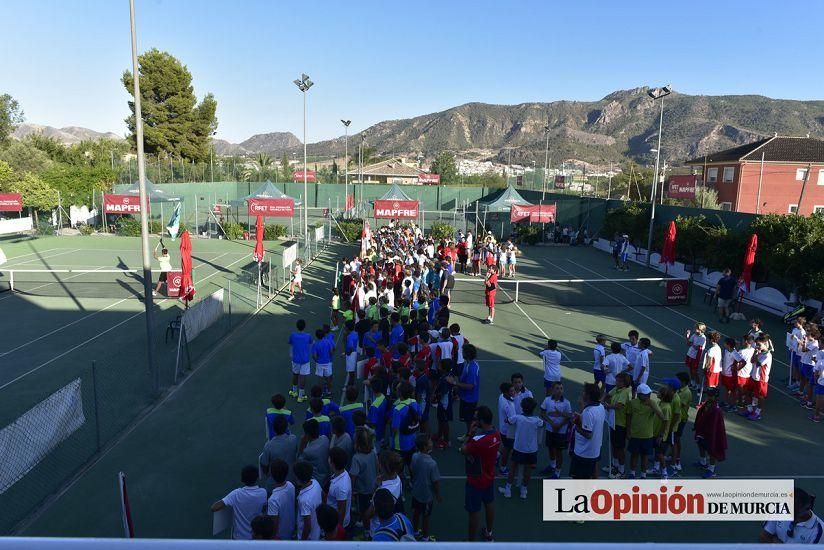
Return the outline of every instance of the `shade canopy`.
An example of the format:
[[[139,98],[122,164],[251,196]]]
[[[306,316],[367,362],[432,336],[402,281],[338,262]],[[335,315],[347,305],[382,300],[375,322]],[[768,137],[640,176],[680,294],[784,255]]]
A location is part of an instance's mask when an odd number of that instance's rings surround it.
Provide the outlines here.
[[[246,201],[256,199],[292,199],[295,206],[300,206],[302,203],[298,200],[291,197],[277,188],[274,183],[269,180],[265,180],[257,189],[247,196],[234,200],[230,201],[231,206],[242,206]]]
[[[488,212],[497,212],[510,214],[512,205],[519,205],[523,206],[532,204],[524,199],[510,184],[507,188],[499,192],[487,201],[479,201],[479,209]]]
[[[407,195],[397,184],[393,184],[391,188],[381,197],[377,200],[393,200],[404,201],[415,200]]]
[[[147,178],[145,180],[146,192],[150,203],[177,202],[181,201],[181,197],[167,193],[166,191],[157,187]],[[126,190],[118,194],[137,196],[139,196],[139,183],[137,181]]]

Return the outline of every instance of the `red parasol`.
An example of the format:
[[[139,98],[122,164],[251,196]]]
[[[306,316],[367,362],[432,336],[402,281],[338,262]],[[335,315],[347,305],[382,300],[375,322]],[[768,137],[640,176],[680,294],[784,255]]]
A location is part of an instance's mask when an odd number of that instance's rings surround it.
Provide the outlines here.
[[[674,221],[671,221],[666,235],[659,263],[668,264],[674,264],[675,260],[676,230],[676,226]]]
[[[750,238],[746,250],[743,264],[743,268],[741,277],[746,285],[746,291],[749,292],[752,278],[752,267],[754,265],[758,242],[757,234],[753,234]]]
[[[180,299],[187,303],[194,299],[195,291],[192,276],[192,260],[191,256],[192,248],[189,232],[185,231],[181,234],[180,245],[181,264],[182,276],[180,294]]]
[[[262,216],[258,214],[256,221],[256,243],[254,252],[253,256],[256,262],[261,263],[264,258],[264,248],[263,244],[264,232]]]

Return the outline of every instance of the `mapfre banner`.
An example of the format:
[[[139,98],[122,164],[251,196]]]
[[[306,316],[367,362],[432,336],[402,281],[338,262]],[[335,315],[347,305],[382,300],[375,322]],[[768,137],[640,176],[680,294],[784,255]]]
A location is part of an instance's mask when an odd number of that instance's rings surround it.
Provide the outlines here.
[[[556,216],[556,205],[512,205],[511,210],[511,222],[528,221],[532,223],[554,223]]]
[[[104,213],[109,214],[136,214],[140,213],[140,200],[138,196],[128,195],[104,194]]]
[[[253,216],[260,215],[264,217],[294,217],[294,200],[290,198],[269,199],[265,198],[259,199],[250,199],[247,201],[248,205],[248,215]]]
[[[19,193],[0,193],[0,211],[21,212],[23,207],[21,196]]]
[[[374,202],[375,214],[375,218],[388,219],[414,219],[418,217],[419,201],[403,200],[398,201],[388,200],[377,200]]]

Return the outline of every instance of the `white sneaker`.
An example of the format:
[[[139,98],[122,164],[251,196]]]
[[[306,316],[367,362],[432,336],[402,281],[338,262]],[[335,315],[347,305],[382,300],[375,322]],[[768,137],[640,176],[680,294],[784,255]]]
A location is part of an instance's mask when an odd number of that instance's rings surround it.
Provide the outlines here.
[[[506,498],[511,498],[511,488],[508,484],[503,486],[499,487],[499,492]]]
[[[526,499],[527,497],[527,487],[523,486],[520,489],[520,498],[522,499]]]
[[[156,291],[152,291],[152,296],[155,297],[157,296],[157,292]]]

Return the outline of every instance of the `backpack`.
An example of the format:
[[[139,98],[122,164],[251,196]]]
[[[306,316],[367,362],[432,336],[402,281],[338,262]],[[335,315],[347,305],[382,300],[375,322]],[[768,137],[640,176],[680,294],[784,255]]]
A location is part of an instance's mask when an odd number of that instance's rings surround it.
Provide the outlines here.
[[[416,542],[414,535],[406,527],[403,516],[396,514],[393,517],[397,519],[401,529],[397,530],[388,527],[384,527],[377,530],[373,536],[380,534],[387,535],[392,541],[405,542]]]

